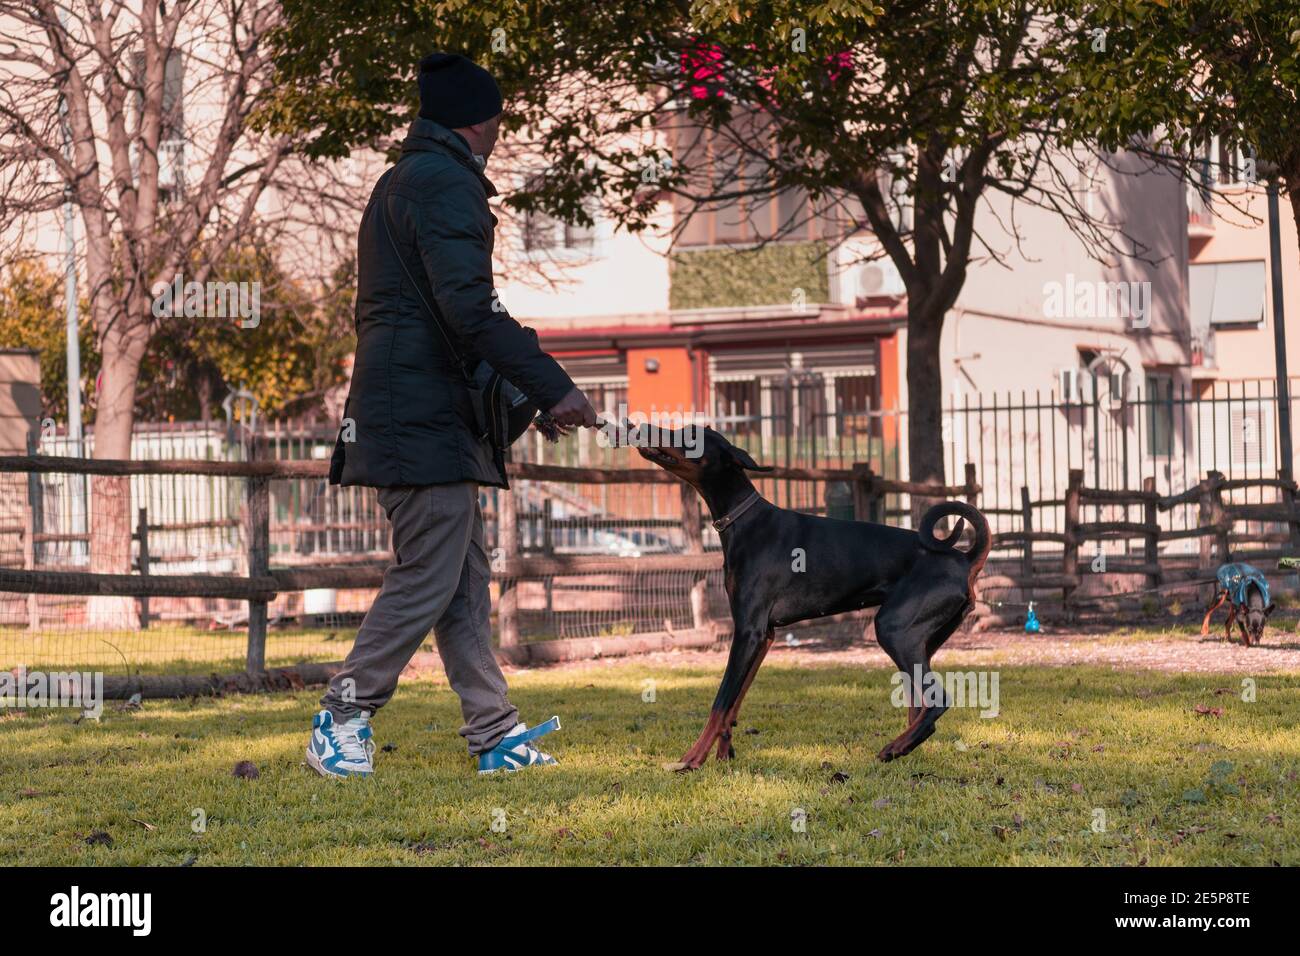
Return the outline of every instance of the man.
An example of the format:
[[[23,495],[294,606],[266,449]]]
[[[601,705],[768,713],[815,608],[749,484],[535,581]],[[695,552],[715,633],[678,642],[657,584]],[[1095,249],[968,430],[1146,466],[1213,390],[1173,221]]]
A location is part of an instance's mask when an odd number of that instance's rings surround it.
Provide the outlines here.
[[[489,570],[479,500],[480,484],[506,488],[506,479],[491,444],[477,436],[474,411],[458,358],[470,369],[484,359],[563,426],[594,426],[595,410],[555,360],[539,348],[535,335],[512,319],[495,300],[491,262],[494,222],[487,200],[497,192],[482,171],[497,139],[503,97],[490,73],[463,57],[435,52],[419,63],[420,111],[402,147],[402,159],[379,179],[362,219],[358,241],[357,344],[352,381],[330,475],[331,483],[373,486],[391,524],[396,561],[385,573],[382,589],[365,618],[343,668],[324,694],[307,751],[307,763],[325,776],[369,775],[373,771],[370,717],[392,697],[401,672],[432,628],[450,685],[460,698],[464,722],[461,732],[483,773],[556,762],[532,742],[559,724],[553,721],[529,731],[507,698],[507,686],[491,648]]]

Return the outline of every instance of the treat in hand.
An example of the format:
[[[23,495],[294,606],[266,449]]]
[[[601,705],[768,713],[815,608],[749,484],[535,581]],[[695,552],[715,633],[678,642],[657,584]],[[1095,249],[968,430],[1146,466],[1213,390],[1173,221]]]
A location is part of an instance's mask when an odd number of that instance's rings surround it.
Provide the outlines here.
[[[571,429],[562,425],[552,416],[545,412],[540,412],[534,420],[533,425],[550,443],[557,443],[562,435],[567,434]]]

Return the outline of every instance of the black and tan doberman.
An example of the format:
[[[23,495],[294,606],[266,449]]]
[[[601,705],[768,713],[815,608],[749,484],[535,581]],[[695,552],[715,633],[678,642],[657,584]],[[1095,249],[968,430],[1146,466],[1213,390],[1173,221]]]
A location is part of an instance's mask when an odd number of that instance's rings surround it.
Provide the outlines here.
[[[973,607],[973,586],[987,556],[991,540],[986,519],[972,506],[959,502],[940,503],[926,512],[917,531],[872,523],[824,518],[779,508],[760,497],[746,473],[768,471],[712,429],[648,432],[645,428],[633,439],[641,455],[697,489],[710,510],[722,542],[725,586],[735,627],[728,662],[706,727],[674,769],[689,770],[702,766],[716,741],[718,759],[734,757],[732,734],[743,698],[773,641],[775,627],[868,607],[880,607],[875,618],[876,639],[907,679],[911,692],[907,729],[878,753],[885,762],[908,754],[933,733],[936,719],[948,708],[947,696],[923,690],[939,686],[930,669],[931,658]],[[935,524],[946,515],[960,519],[945,540],[934,537]],[[966,552],[955,548],[964,520],[971,523],[975,540]]]

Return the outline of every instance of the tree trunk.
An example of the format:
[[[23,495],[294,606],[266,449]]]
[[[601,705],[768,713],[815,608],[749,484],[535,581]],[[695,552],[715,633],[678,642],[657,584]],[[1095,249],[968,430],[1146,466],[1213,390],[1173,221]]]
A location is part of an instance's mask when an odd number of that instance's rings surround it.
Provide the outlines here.
[[[128,330],[106,336],[102,345],[102,367],[94,429],[94,459],[130,459],[137,375],[147,342],[145,330],[137,328],[133,336]],[[92,573],[126,574],[131,572],[132,524],[130,477],[91,475],[90,568]],[[95,595],[87,600],[87,626],[108,629],[135,629],[139,623],[136,599],[130,597]]]
[[[944,483],[945,473],[942,409],[943,392],[940,359],[940,348],[943,314],[934,316],[909,303],[907,358],[909,479],[914,482]],[[942,498],[913,495],[911,503],[913,526],[917,525],[924,511]]]

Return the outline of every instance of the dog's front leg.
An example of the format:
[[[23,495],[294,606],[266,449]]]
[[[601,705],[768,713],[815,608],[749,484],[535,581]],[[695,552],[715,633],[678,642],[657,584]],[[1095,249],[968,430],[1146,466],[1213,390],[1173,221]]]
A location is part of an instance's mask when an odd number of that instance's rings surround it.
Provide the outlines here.
[[[705,762],[714,743],[725,734],[729,747],[730,731],[728,720],[733,719],[741,699],[748,688],[771,641],[772,630],[765,625],[760,628],[754,627],[738,628],[733,638],[726,670],[706,725],[695,743],[672,769],[681,772],[697,769]]]
[[[1223,604],[1227,597],[1228,591],[1222,590],[1217,594],[1217,598],[1206,611],[1202,626],[1201,635],[1208,636],[1211,617],[1214,611]]]
[[[729,760],[735,756],[735,750],[732,741],[732,732],[738,721],[738,715],[745,696],[759,668],[774,640],[774,630],[769,627],[764,639],[759,653],[750,666],[738,696],[724,717],[721,732],[719,736],[716,757],[720,760]]]

